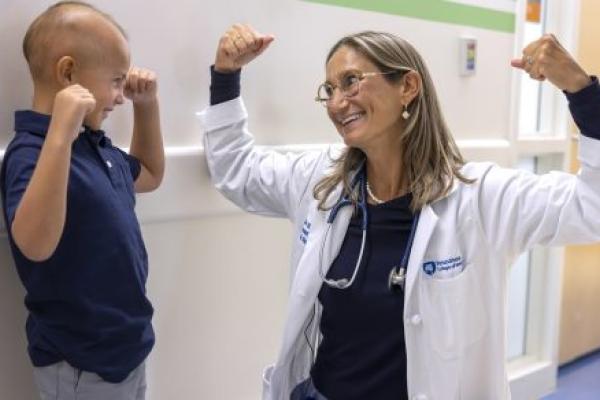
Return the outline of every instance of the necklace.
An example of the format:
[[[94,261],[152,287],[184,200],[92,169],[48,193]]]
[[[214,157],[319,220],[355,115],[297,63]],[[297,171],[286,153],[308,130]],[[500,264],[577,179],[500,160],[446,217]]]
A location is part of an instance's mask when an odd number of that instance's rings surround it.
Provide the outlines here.
[[[377,204],[383,204],[384,202],[384,201],[376,197],[371,190],[368,180],[366,183],[366,190],[370,198]]]

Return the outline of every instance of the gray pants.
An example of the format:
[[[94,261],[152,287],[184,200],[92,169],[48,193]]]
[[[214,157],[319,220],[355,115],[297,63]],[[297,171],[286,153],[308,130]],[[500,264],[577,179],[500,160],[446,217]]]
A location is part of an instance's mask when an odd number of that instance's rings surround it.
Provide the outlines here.
[[[132,372],[124,381],[117,384],[106,382],[96,374],[79,370],[71,366],[64,361],[45,367],[34,367],[34,378],[42,400],[144,400],[146,390],[145,367],[144,363]]]

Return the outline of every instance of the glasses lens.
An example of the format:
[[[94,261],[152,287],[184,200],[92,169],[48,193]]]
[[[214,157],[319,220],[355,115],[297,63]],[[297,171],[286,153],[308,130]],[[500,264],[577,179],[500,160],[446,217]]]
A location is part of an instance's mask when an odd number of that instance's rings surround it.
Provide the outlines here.
[[[331,85],[327,84],[323,84],[319,86],[318,93],[318,99],[322,101],[328,101],[332,98],[333,94],[333,89]]]
[[[355,74],[349,74],[342,79],[340,83],[340,89],[346,97],[351,97],[357,94],[359,90],[359,85],[360,79],[359,75]]]

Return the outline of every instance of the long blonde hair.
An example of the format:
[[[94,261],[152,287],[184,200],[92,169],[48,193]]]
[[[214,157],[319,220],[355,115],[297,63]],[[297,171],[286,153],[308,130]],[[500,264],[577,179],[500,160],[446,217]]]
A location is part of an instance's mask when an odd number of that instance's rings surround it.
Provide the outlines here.
[[[446,124],[440,108],[433,82],[423,60],[413,46],[406,41],[390,33],[369,31],[365,31],[343,37],[332,48],[327,57],[327,63],[337,50],[344,46],[352,49],[364,56],[383,72],[399,71],[397,74],[382,75],[391,83],[399,83],[408,67],[420,75],[422,83],[419,93],[408,106],[409,117],[403,131],[398,133],[401,137],[404,174],[407,178],[408,188],[412,195],[411,210],[421,210],[425,205],[445,196],[451,189],[455,179],[468,183],[474,182],[461,174],[460,170],[465,162]],[[333,161],[333,172],[319,181],[314,187],[313,194],[321,210],[327,210],[326,201],[339,182],[343,182],[343,193],[349,196],[355,204],[358,200],[356,191],[351,188],[351,172],[357,169],[364,161],[366,157],[362,150],[352,147],[346,147],[338,158]]]

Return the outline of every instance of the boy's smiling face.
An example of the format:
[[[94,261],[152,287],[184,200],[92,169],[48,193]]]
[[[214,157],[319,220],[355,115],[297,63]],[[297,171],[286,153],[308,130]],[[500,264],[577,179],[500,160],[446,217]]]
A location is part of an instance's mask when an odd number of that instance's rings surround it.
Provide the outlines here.
[[[130,59],[127,44],[123,38],[122,42],[104,56],[102,62],[95,65],[86,65],[81,67],[74,76],[75,82],[88,89],[94,95],[96,102],[96,107],[84,120],[84,124],[94,130],[100,129],[103,121],[115,107],[124,103],[124,95],[123,93],[126,82],[127,73],[130,67]]]
[[[34,82],[34,110],[51,115],[55,97],[58,92],[69,86],[77,84],[87,89],[94,96],[96,103],[94,110],[85,117],[83,124],[95,130],[100,129],[103,121],[116,106],[124,103],[124,90],[130,65],[130,56],[129,47],[124,30],[108,16],[85,6],[66,4],[38,17],[31,25],[24,40],[24,50]]]

